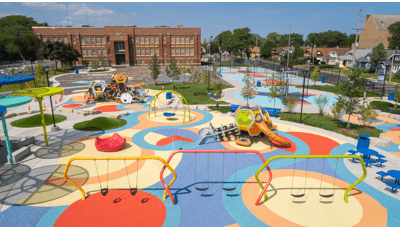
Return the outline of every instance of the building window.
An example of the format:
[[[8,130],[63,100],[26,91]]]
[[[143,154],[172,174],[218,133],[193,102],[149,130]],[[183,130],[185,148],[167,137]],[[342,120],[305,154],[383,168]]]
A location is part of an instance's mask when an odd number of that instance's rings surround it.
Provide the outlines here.
[[[149,44],[149,37],[147,36],[145,36],[145,44]]]
[[[177,64],[179,64],[179,60],[177,60]]]
[[[156,48],[155,51],[156,55],[159,56],[159,48]]]
[[[95,37],[91,37],[91,44],[95,44]]]
[[[138,66],[140,64],[140,60],[138,60],[136,62]]]
[[[90,48],[89,50],[88,48],[87,53],[88,57],[91,57],[92,55]]]
[[[136,56],[139,56],[140,54],[140,49],[138,48],[136,48]]]
[[[66,37],[63,38],[65,44],[68,44],[68,38]]]
[[[181,48],[181,52],[180,55],[183,56],[185,55],[185,52],[184,54],[185,50],[184,48]]]
[[[179,36],[176,36],[175,38],[175,42],[176,44],[180,44]]]
[[[96,50],[94,49],[92,49],[92,55],[93,57],[98,56],[96,54]]]
[[[115,47],[116,51],[124,51],[125,50],[124,46],[124,42],[115,42]]]
[[[144,59],[143,61],[142,59],[142,65],[146,64],[145,63]]]
[[[104,44],[107,43],[105,41],[105,37],[101,37],[101,41],[103,45]]]
[[[163,39],[163,43],[166,43],[166,37],[164,35]]]
[[[176,54],[174,55],[179,56],[180,56],[180,49],[178,49],[180,48],[176,49]]]
[[[96,44],[100,44],[101,43],[100,38],[101,37],[96,37]]]
[[[139,44],[139,37],[137,36],[135,36],[135,43],[138,44]]]
[[[84,37],[80,37],[80,39],[81,45],[85,44],[85,40]]]
[[[350,66],[352,63],[352,61],[349,60],[348,63]]]
[[[194,56],[194,48],[190,48],[190,56]]]
[[[150,44],[154,44],[154,36],[150,36]]]
[[[90,67],[92,65],[92,61],[90,59],[89,64]]]
[[[86,57],[86,49],[82,49],[82,56],[85,57]]]
[[[140,51],[140,55],[143,56],[146,54],[143,52],[145,52],[143,47],[142,49],[141,47]]]
[[[167,63],[165,59],[163,62],[165,65]]]
[[[175,44],[175,36],[171,36],[171,44]],[[164,42],[165,44],[166,42]],[[165,37],[164,37],[165,38]],[[166,40],[166,39],[165,39]]]
[[[97,56],[101,56],[102,54],[101,49],[98,49],[97,52]]]
[[[47,37],[47,41],[51,42],[51,40],[52,42],[51,37]]]
[[[395,56],[395,61],[400,61],[400,56],[396,57]]]
[[[180,43],[183,44],[184,44],[184,38],[185,37],[181,36],[181,40]]]
[[[152,48],[150,48],[150,55],[153,56],[154,54],[154,49]]]
[[[146,48],[145,51],[145,55],[148,56],[149,56],[149,48]]]
[[[86,37],[86,44],[89,45],[90,43],[90,37]]]
[[[140,44],[144,44],[144,37],[142,35],[140,38]]]
[[[102,50],[103,56],[104,56],[108,55],[106,54],[106,50],[104,49]]]
[[[193,64],[193,60],[190,60],[190,64]]]
[[[76,39],[77,38],[73,37],[73,44],[76,44]]]
[[[186,48],[185,51],[185,56],[189,56],[189,48]]]
[[[130,37],[130,41],[133,45],[133,37]]]
[[[166,55],[166,48],[164,48],[164,52],[163,55]]]
[[[107,37],[107,43],[110,43],[110,39],[111,38]]]
[[[57,38],[59,39],[55,41],[62,42],[62,38],[60,37]]]
[[[46,42],[47,40],[47,38],[46,37],[42,37],[42,42]]]
[[[185,43],[188,44],[189,44],[189,37],[185,37]]]
[[[194,44],[194,37],[190,37],[190,44]]]
[[[135,54],[134,53],[133,48],[131,48],[131,55]]]
[[[171,50],[171,56],[175,56],[175,49],[173,47]]]
[[[108,55],[111,55],[111,51],[112,50],[108,49]]]
[[[159,44],[159,39],[157,35],[155,38],[155,44]]]

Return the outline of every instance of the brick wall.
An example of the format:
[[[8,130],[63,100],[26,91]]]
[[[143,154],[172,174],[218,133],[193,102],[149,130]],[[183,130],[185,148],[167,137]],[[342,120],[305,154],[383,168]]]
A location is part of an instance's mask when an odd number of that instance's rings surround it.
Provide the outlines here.
[[[383,43],[386,48],[387,48],[389,44],[388,42],[389,32],[387,31],[379,31],[377,27],[373,16],[371,15],[366,15],[364,26],[362,30],[360,31],[359,46],[357,46],[357,49],[370,49],[374,47],[375,47],[381,43]]]

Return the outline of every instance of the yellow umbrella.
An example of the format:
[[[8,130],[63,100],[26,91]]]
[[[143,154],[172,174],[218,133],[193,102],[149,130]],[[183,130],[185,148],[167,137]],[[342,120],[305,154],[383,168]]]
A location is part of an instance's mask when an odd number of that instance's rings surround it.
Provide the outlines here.
[[[45,146],[48,146],[47,134],[46,130],[45,121],[42,104],[43,97],[56,95],[58,94],[62,94],[64,90],[63,88],[57,87],[43,87],[41,88],[31,88],[20,90],[15,91],[12,95],[15,96],[28,96],[34,98],[36,98],[39,104],[43,129],[45,142]]]

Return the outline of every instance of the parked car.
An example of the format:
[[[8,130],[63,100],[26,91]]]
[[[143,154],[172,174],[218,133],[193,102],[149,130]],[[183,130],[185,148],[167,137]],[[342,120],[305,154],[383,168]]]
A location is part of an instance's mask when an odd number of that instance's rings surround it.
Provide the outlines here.
[[[287,62],[288,61],[285,60],[281,61],[280,65],[281,64],[283,66],[287,66]],[[293,67],[293,64],[289,62],[288,68],[289,67]]]

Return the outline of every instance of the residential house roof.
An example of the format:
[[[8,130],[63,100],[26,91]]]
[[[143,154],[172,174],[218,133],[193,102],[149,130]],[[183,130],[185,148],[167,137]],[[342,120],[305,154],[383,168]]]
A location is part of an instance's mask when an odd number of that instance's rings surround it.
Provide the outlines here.
[[[260,47],[254,47],[250,48],[250,51],[253,53],[260,53]]]
[[[313,52],[312,56],[314,57],[318,57],[331,58],[336,58],[345,54],[350,50],[352,49],[348,48],[340,48],[336,47],[334,48],[320,47],[317,47],[313,48],[307,48],[305,49],[305,53],[311,53],[311,51]],[[329,55],[332,51],[336,52],[337,56],[338,57],[332,57]],[[319,56],[317,56],[318,51],[319,52],[322,54]],[[309,54],[308,56],[310,56]]]
[[[371,14],[371,15],[374,19],[376,25],[379,31],[387,31],[389,26],[394,23],[399,22],[400,22],[400,15],[375,15]]]
[[[400,55],[400,51],[395,52],[395,50],[387,50],[387,59],[391,58],[393,55],[394,53],[395,55],[396,56]]]
[[[357,62],[368,63],[371,61],[369,60],[365,57],[361,57],[356,60]]]

